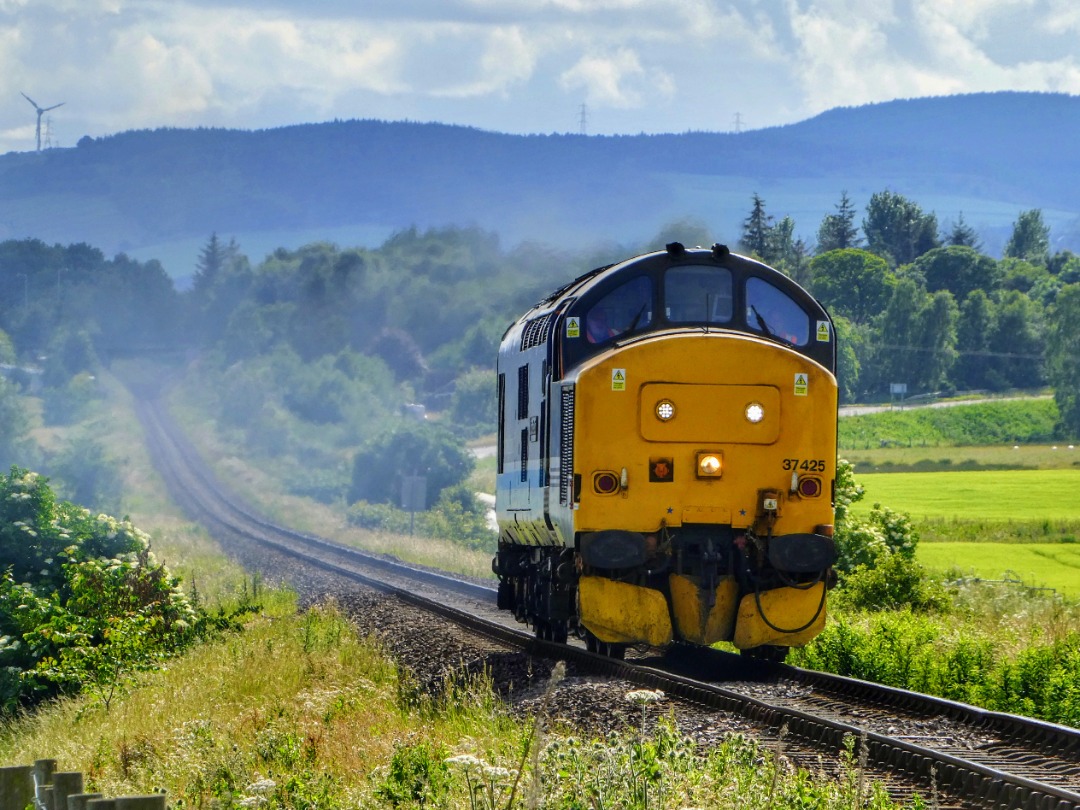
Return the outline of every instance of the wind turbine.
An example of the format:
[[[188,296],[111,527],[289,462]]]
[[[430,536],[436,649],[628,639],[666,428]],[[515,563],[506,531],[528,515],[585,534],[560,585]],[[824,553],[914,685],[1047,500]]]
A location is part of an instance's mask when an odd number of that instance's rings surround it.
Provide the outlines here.
[[[36,135],[37,151],[41,152],[41,121],[44,113],[57,108],[65,103],[63,102],[44,108],[40,107],[37,103],[24,93],[21,93],[34,107],[37,113]]]

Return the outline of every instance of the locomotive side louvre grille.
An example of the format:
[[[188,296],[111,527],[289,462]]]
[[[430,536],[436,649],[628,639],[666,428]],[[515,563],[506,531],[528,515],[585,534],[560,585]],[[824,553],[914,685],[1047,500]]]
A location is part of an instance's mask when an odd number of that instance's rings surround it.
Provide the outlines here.
[[[540,465],[538,480],[538,486],[543,487],[547,486],[547,469],[549,462],[549,449],[547,445],[546,414],[546,400],[541,400],[540,409],[541,414],[539,428],[539,447],[538,454]]]
[[[518,401],[517,418],[520,420],[528,417],[529,389],[529,368],[527,364],[518,368]]]
[[[506,416],[505,411],[506,377],[505,373],[498,374],[498,416],[497,443],[497,473],[503,473],[505,461],[504,434],[504,425]]]
[[[560,504],[564,505],[572,503],[573,493],[573,430],[574,424],[575,390],[573,386],[564,386],[561,391],[561,424],[560,447]]]
[[[534,347],[540,345],[546,341],[547,333],[547,328],[551,313],[529,320],[523,329],[521,341],[520,350],[523,351]]]
[[[521,430],[521,456],[520,460],[521,464],[520,479],[522,483],[528,482],[528,468],[527,470],[528,461],[529,431],[527,427]]]

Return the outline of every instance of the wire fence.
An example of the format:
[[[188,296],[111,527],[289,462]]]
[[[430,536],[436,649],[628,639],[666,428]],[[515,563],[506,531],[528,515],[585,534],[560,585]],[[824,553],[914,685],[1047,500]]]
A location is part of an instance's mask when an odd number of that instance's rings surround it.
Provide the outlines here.
[[[162,793],[107,798],[102,793],[84,792],[84,781],[82,772],[57,772],[57,761],[53,759],[40,759],[29,765],[0,767],[0,810],[166,810],[166,795]]]

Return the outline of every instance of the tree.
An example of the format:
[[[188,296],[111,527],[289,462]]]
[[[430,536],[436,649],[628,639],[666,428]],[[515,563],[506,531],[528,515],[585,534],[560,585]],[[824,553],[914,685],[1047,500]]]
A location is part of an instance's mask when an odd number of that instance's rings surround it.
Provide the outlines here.
[[[863,223],[863,231],[866,237],[869,251],[888,259],[892,267],[907,264],[928,251],[939,246],[936,215],[932,213],[924,214],[917,204],[900,194],[888,191],[872,194]]]
[[[881,312],[888,301],[896,279],[884,259],[861,249],[848,248],[829,252],[815,257],[810,263],[813,292],[826,307],[858,324],[865,323]]]
[[[1046,346],[1046,361],[1047,377],[1054,390],[1055,401],[1058,407],[1062,428],[1069,436],[1080,437],[1080,284],[1071,284],[1061,289],[1050,312]]]
[[[962,301],[975,289],[991,292],[1001,285],[1003,272],[998,262],[987,256],[977,253],[973,248],[964,246],[947,246],[933,249],[916,259],[911,268],[920,273],[925,282],[927,290],[932,293],[941,290],[949,290],[958,301]]]
[[[848,319],[838,315],[833,318],[836,333],[837,353],[837,376],[841,403],[846,404],[856,401],[860,387],[861,356],[866,350],[866,329],[854,326]]]
[[[1002,287],[1007,290],[1013,290],[1027,294],[1041,281],[1052,277],[1049,271],[1045,266],[1015,257],[1005,257],[999,261],[999,273],[1002,279]]]
[[[1016,291],[1006,291],[1002,295],[997,307],[995,327],[990,339],[990,351],[995,354],[993,366],[989,374],[996,388],[1032,388],[1042,384],[1043,376],[1042,360],[1045,350],[1042,308],[1023,293]]]
[[[123,488],[123,481],[118,463],[107,456],[105,446],[91,437],[82,434],[73,439],[57,456],[51,465],[62,484],[61,492],[69,500],[91,509],[96,512],[119,513]]]
[[[863,374],[869,378],[865,388],[883,390],[891,383],[903,383],[908,385],[910,391],[919,390],[921,377],[921,361],[917,347],[918,314],[926,295],[912,278],[898,279],[893,287],[886,308],[874,321],[875,342],[872,362],[869,369],[864,369]]]
[[[27,445],[27,437],[30,427],[30,418],[16,387],[16,386],[0,375],[0,464],[4,469],[15,463],[26,463]]]
[[[958,310],[954,297],[945,289],[932,294],[919,310],[916,325],[916,344],[920,350],[919,373],[915,383],[927,390],[937,390],[949,386],[949,376],[957,357],[956,348],[956,325]]]
[[[476,368],[458,377],[451,400],[450,412],[456,425],[467,428],[481,428],[487,432],[491,431],[497,420],[496,374],[490,369]]]
[[[958,388],[979,389],[991,387],[991,378],[989,374],[994,364],[990,351],[990,342],[995,329],[995,315],[993,301],[981,290],[974,290],[962,301],[957,328],[957,348],[959,355],[953,379]]]
[[[808,251],[804,242],[794,237],[795,222],[790,216],[786,216],[770,229],[768,236],[767,252],[762,258],[769,264],[803,285],[809,285],[809,266],[807,260]]]
[[[351,501],[363,500],[373,503],[400,503],[403,481],[408,476],[426,476],[427,503],[435,502],[442,491],[464,481],[472,471],[475,463],[472,456],[460,441],[443,427],[426,423],[404,422],[395,431],[377,438],[356,454],[353,467],[352,485],[349,496]]]
[[[1049,227],[1044,223],[1041,209],[1032,209],[1021,213],[1013,225],[1012,233],[1003,252],[1003,257],[1020,259],[1034,264],[1045,265],[1049,257]]]
[[[749,216],[744,220],[740,242],[742,249],[764,261],[770,252],[770,233],[772,228],[773,218],[766,214],[764,201],[758,194],[754,193],[752,210]]]
[[[962,211],[949,230],[944,236],[944,240],[947,246],[969,247],[977,251],[981,251],[982,247],[981,241],[976,231],[965,222]]]
[[[855,209],[845,190],[842,194],[836,213],[826,215],[823,219],[819,228],[818,235],[817,253],[822,254],[834,250],[860,247],[862,240],[858,235],[858,230],[854,223],[855,215]]]

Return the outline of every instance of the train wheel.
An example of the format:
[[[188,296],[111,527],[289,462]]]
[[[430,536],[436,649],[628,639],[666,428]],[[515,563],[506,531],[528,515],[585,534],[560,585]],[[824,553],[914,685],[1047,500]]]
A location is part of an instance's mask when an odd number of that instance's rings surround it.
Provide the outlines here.
[[[628,645],[613,643],[608,643],[605,645],[606,649],[603,654],[613,659],[620,660],[624,660],[626,651]]]
[[[624,660],[626,649],[628,645],[602,641],[587,630],[585,638],[587,651],[618,660]]]
[[[790,649],[790,647],[774,645],[762,645],[757,647],[740,651],[742,655],[750,659],[774,663],[783,663]]]
[[[537,620],[533,623],[535,636],[538,640],[564,644],[568,641],[568,624],[564,621],[554,620],[550,621],[546,620]]]

